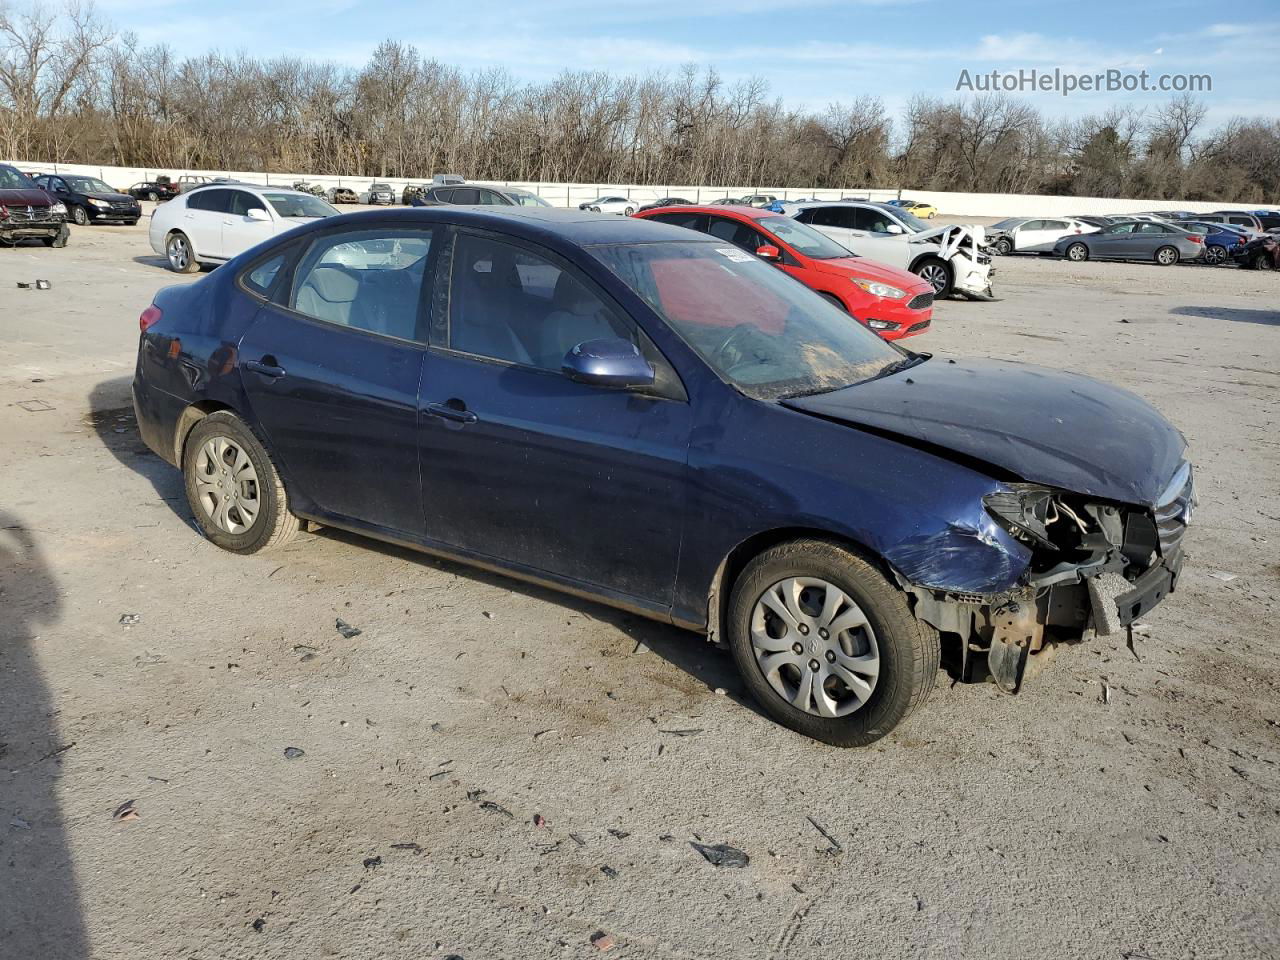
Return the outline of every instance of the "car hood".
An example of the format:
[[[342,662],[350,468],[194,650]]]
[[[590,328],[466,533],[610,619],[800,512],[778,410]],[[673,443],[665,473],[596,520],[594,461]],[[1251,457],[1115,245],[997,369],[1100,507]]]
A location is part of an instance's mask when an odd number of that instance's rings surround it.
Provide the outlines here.
[[[810,261],[814,269],[823,273],[842,276],[855,276],[860,278],[892,285],[912,293],[932,291],[932,286],[915,274],[863,257],[849,257],[828,260]]]
[[[50,206],[54,201],[48,193],[41,189],[0,189],[0,204],[15,206],[30,206],[41,207]]]
[[[911,442],[946,456],[948,452],[1014,475],[1019,479],[1121,502],[1154,506],[1184,457],[1185,441],[1181,433],[1148,403],[1128,391],[1082,376],[1026,364],[980,359],[947,359],[935,357],[899,373],[824,394],[781,401],[792,409]]]

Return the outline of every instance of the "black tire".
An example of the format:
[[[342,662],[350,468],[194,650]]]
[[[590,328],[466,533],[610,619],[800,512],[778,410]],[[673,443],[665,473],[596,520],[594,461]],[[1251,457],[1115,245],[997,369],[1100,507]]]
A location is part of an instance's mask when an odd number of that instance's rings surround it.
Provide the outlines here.
[[[64,223],[59,230],[58,234],[53,237],[42,238],[42,242],[45,246],[53,248],[62,248],[66,247],[70,236],[70,231]]]
[[[1007,238],[1001,238],[994,244],[995,248],[1000,255],[1005,256],[1011,255],[1013,251],[1013,246],[1011,241]]]
[[[189,274],[198,272],[200,268],[200,263],[195,257],[193,249],[188,238],[180,231],[173,231],[166,239],[166,257],[169,268],[176,273]],[[177,244],[185,248],[185,259],[174,249]]]
[[[914,617],[904,593],[888,581],[876,567],[853,551],[836,543],[811,539],[792,540],[767,549],[747,564],[733,585],[728,612],[728,641],[739,672],[756,701],[777,722],[813,739],[839,747],[867,746],[889,733],[925,702],[934,686],[940,662],[940,641],[935,630]],[[831,583],[848,595],[862,610],[876,638],[880,660],[879,677],[865,704],[846,716],[831,718],[818,716],[795,707],[772,688],[757,662],[750,634],[751,616],[764,591],[788,577],[816,577]]]
[[[1178,250],[1170,244],[1157,249],[1154,254],[1154,259],[1157,264],[1164,266],[1171,266],[1177,264],[1180,258]]]
[[[1260,250],[1254,253],[1250,261],[1250,265],[1252,269],[1263,271],[1269,271],[1273,269],[1273,265],[1271,261],[1264,251]]]
[[[70,206],[70,215],[73,222],[79,226],[87,226],[90,221],[88,214],[84,207],[77,205]]]
[[[185,490],[189,506],[197,524],[208,539],[219,547],[235,553],[250,554],[282,545],[293,539],[299,528],[299,520],[289,512],[287,493],[267,452],[252,430],[236,415],[227,411],[218,411],[200,420],[188,435],[184,444],[182,460]],[[242,533],[229,533],[215,524],[196,492],[197,461],[202,447],[208,440],[223,437],[242,449],[249,458],[257,477],[257,496],[261,506],[251,525]]]
[[[633,215],[635,211],[633,207],[629,206],[624,209],[624,215],[629,217]]]
[[[1073,243],[1066,248],[1065,253],[1066,259],[1075,262],[1083,262],[1088,260],[1090,255],[1087,246],[1082,243]]]
[[[1204,261],[1210,265],[1218,265],[1226,261],[1228,254],[1226,248],[1220,245],[1214,244],[1206,247],[1204,257]]]
[[[946,261],[934,256],[925,256],[918,261],[910,268],[913,272],[925,279],[934,287],[935,299],[942,299],[951,295],[954,283],[954,272],[952,266]],[[940,281],[932,278],[941,277]]]
[[[158,202],[159,198],[158,194],[154,191],[152,191],[147,194],[147,200],[154,202]]]

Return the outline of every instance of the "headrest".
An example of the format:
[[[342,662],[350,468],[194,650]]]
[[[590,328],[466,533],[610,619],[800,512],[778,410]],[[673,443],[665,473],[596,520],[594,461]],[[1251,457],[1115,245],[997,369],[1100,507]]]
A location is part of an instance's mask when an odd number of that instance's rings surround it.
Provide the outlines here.
[[[331,303],[348,303],[354,300],[359,286],[359,279],[343,267],[323,265],[313,269],[307,278],[304,285],[310,287],[324,300]]]

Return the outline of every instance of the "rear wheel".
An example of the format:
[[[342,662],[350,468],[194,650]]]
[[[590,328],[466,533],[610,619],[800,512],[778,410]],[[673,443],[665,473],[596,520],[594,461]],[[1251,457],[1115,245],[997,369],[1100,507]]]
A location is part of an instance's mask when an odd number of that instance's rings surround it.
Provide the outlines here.
[[[1087,247],[1082,243],[1072,243],[1066,250],[1066,258],[1074,262],[1085,262],[1089,257],[1089,252]]]
[[[166,256],[171,270],[180,273],[193,273],[199,271],[199,264],[195,257],[188,238],[180,232],[173,232],[166,241]]]
[[[1273,269],[1273,263],[1264,251],[1259,250],[1253,256],[1250,262],[1252,268],[1258,270],[1268,271]]]
[[[753,696],[774,720],[809,737],[841,747],[864,746],[884,736],[925,701],[934,684],[941,652],[937,632],[913,617],[904,594],[890,583],[874,566],[849,549],[825,540],[790,540],[766,550],[749,563],[738,578],[730,597],[729,638],[735,662]]]
[[[952,268],[948,262],[936,257],[925,257],[913,267],[913,271],[933,287],[936,298],[944,298],[951,293],[953,282]]]
[[[1227,258],[1228,253],[1225,247],[1215,244],[1206,247],[1204,258],[1205,262],[1211,265],[1217,265],[1223,263]]]
[[[629,206],[624,209],[624,216],[632,216],[635,211],[634,207]]]
[[[1176,248],[1172,246],[1164,246],[1155,251],[1155,260],[1158,264],[1166,266],[1176,264],[1179,260],[1179,254]]]
[[[277,546],[291,540],[298,530],[299,522],[288,510],[287,494],[267,452],[247,425],[237,416],[227,411],[220,411],[203,418],[189,433],[184,446],[183,469],[187,499],[198,525],[210,541],[229,551],[247,554]]]

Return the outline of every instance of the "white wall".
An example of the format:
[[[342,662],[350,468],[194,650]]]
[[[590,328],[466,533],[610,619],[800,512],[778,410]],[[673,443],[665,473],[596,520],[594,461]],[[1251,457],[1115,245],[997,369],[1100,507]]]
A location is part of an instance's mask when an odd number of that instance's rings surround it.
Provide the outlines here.
[[[1003,194],[956,193],[905,189],[855,189],[839,190],[794,188],[788,189],[749,186],[705,187],[686,185],[567,184],[504,181],[493,184],[524,187],[537,193],[554,206],[571,207],[605,194],[622,194],[642,203],[668,196],[680,196],[696,203],[763,192],[785,199],[811,198],[833,200],[846,196],[883,200],[904,196],[936,205],[942,214],[952,217],[1068,216],[1074,214],[1116,214],[1165,209],[1207,212],[1237,205],[1220,203]],[[42,173],[62,172],[95,176],[120,189],[161,174],[176,178],[183,175],[224,176],[270,185],[289,186],[302,179],[327,187],[344,185],[358,192],[366,190],[373,179],[262,172],[132,168],[8,161],[23,171]],[[399,191],[408,183],[422,183],[425,178],[412,180],[383,178]]]

